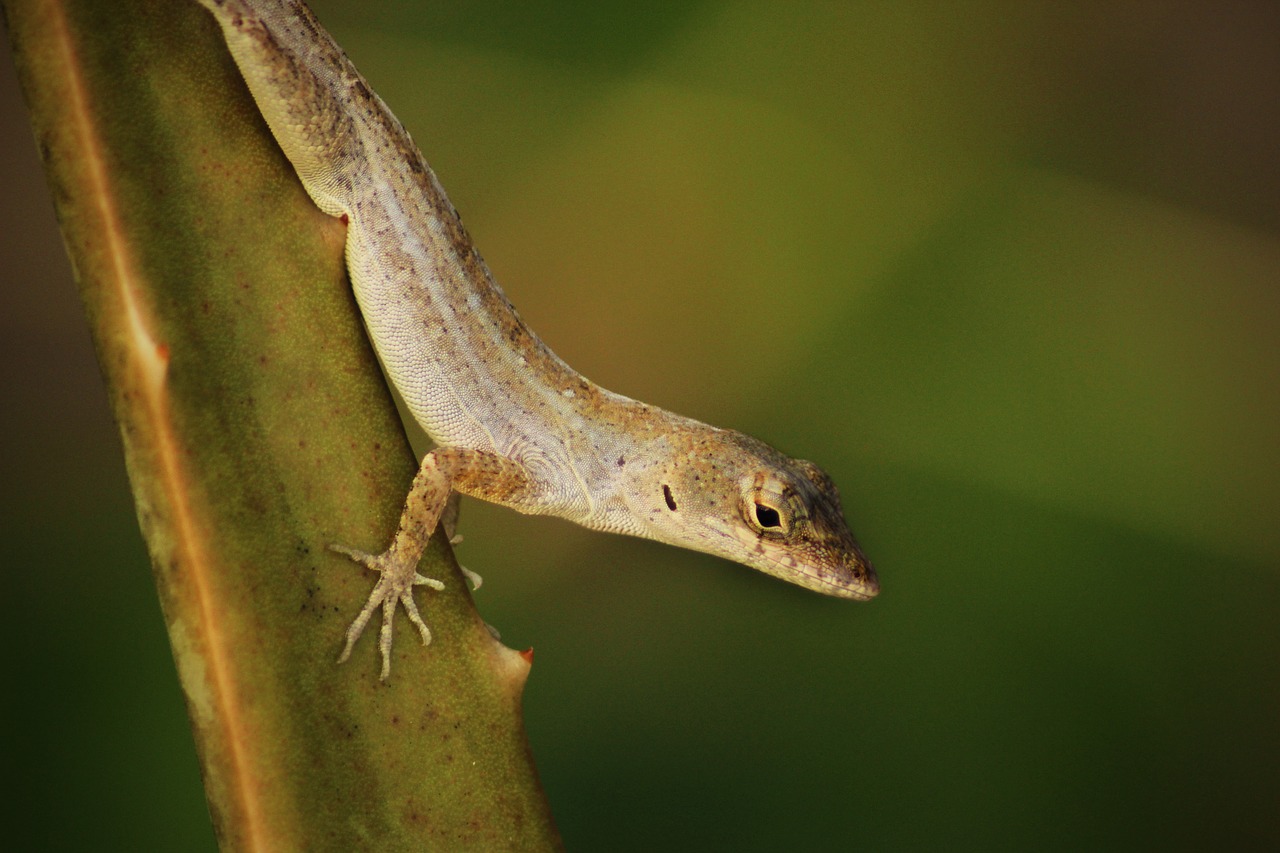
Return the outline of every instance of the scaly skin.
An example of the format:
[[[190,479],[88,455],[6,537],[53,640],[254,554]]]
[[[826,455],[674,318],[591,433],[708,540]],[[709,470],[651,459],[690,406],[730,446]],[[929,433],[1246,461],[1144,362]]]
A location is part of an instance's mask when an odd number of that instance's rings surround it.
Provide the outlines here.
[[[846,525],[835,485],[815,464],[793,459],[746,435],[712,427],[602,389],[567,366],[526,326],[489,272],[439,183],[409,136],[305,5],[295,0],[198,0],[213,13],[264,117],[307,191],[323,211],[347,220],[346,259],[355,294],[382,363],[415,418],[439,445],[423,459],[392,544],[379,556],[334,546],[383,576],[347,636],[343,660],[377,608],[384,609],[380,645],[384,679],[389,675],[392,621],[399,600],[426,641],[431,637],[412,602],[413,585],[440,585],[416,573],[419,558],[453,490],[529,513],[560,516],[593,529],[641,536],[724,557],[824,594],[866,600],[878,592],[877,579]]]

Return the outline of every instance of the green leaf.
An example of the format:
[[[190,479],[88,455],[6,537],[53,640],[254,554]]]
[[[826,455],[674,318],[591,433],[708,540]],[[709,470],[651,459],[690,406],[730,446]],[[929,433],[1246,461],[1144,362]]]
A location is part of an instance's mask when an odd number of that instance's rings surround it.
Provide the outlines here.
[[[373,577],[326,547],[335,542],[377,552],[390,538],[416,462],[359,320],[342,263],[344,227],[312,205],[264,126],[208,15],[194,3],[150,0],[2,0],[20,75],[124,445],[127,465],[202,763],[208,800],[220,844],[227,849],[556,849],[560,845],[528,751],[519,712],[528,660],[494,641],[477,615],[447,543],[437,537],[424,559],[422,574],[446,581],[446,592],[418,594],[436,640],[425,650],[402,618],[390,683],[379,682],[375,631],[366,632],[346,665],[335,664],[345,630],[372,588]]]

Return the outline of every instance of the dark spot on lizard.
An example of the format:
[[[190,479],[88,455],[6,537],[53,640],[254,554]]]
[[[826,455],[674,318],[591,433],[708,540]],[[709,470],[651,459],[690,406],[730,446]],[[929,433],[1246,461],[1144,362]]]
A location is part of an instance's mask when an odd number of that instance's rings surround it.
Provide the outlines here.
[[[671,511],[677,511],[677,506],[669,486],[664,484],[663,489],[664,498],[667,506]]]

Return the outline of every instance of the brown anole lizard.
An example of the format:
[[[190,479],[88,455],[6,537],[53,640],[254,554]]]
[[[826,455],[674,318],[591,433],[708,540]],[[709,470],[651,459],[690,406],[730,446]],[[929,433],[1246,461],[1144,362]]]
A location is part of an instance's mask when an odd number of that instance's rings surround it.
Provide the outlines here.
[[[813,462],[796,460],[747,435],[710,426],[605,390],[568,367],[526,326],[489,272],[435,176],[407,133],[304,4],[295,0],[198,0],[213,13],[267,123],[312,199],[325,212],[347,222],[346,262],[357,301],[383,367],[415,418],[437,445],[421,462],[393,540],[380,555],[332,546],[381,575],[369,599],[347,632],[342,661],[379,607],[383,614],[379,643],[384,680],[389,675],[393,620],[399,602],[427,643],[431,636],[413,601],[414,585],[444,586],[417,573],[418,560],[453,491],[531,513],[562,517],[596,530],[636,535],[724,557],[818,592],[849,599],[870,599],[879,583],[845,523],[836,486]]]

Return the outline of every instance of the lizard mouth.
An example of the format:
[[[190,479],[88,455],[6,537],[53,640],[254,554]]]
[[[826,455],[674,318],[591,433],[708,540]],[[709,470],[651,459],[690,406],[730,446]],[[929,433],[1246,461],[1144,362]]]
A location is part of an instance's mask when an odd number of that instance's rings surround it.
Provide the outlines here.
[[[829,551],[805,560],[802,555],[788,554],[773,554],[758,550],[747,564],[765,573],[799,586],[825,595],[853,600],[870,600],[879,594],[879,582],[875,570],[854,544],[834,552]]]
[[[824,595],[851,600],[870,600],[879,594],[879,582],[876,572],[851,537],[806,552],[770,548],[763,540],[747,536],[738,531],[714,530],[715,536],[702,549],[779,579]]]
[[[877,575],[871,565],[863,559],[858,559],[853,566],[840,566],[837,570],[824,572],[821,568],[792,570],[796,574],[777,572],[779,576],[788,581],[826,595],[854,600],[870,600],[879,594],[879,584]]]

